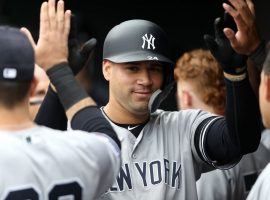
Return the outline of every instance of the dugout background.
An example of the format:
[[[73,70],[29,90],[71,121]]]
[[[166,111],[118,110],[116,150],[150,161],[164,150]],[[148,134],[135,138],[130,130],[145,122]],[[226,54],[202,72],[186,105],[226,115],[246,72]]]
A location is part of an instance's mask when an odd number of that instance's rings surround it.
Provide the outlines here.
[[[222,4],[222,0],[177,0],[179,1],[168,0],[159,2],[152,0],[113,0],[109,1],[103,0],[90,0],[86,1],[78,0],[66,0],[66,7],[72,10],[77,17],[78,26],[80,33],[79,37],[82,42],[92,37],[97,38],[98,44],[94,63],[90,66],[89,73],[94,81],[93,85],[98,86],[99,89],[91,91],[100,94],[100,103],[103,104],[107,101],[107,87],[101,73],[102,44],[107,33],[113,26],[125,20],[139,18],[149,20],[155,22],[163,28],[169,37],[172,58],[174,61],[184,52],[195,48],[204,47],[203,36],[206,33],[213,34],[213,22],[215,18],[221,16],[223,12]],[[0,0],[0,24],[8,24],[20,27],[24,26],[30,29],[35,39],[37,39],[39,22],[39,11],[42,0]],[[270,40],[270,0],[252,0],[254,1],[259,29],[263,37],[268,41]]]

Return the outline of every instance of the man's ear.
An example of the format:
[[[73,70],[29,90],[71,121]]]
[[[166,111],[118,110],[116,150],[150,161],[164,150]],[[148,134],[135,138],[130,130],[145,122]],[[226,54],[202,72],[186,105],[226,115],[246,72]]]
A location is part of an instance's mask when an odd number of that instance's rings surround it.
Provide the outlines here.
[[[102,65],[103,74],[104,78],[108,81],[110,80],[111,75],[111,71],[112,65],[111,67],[112,63],[111,62],[107,60],[103,60],[103,67]]]
[[[34,76],[32,81],[31,84],[29,91],[29,96],[31,97],[35,95],[35,93],[38,82],[37,78]]]
[[[182,104],[185,108],[189,108],[192,107],[192,97],[190,93],[186,90],[183,90],[182,93],[182,97],[181,106]]]

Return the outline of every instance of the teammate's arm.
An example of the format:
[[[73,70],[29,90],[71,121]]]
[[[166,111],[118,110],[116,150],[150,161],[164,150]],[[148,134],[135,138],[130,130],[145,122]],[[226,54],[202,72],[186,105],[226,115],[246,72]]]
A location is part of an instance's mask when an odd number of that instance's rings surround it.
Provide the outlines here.
[[[57,92],[60,100],[66,112],[67,117],[70,121],[74,114],[83,109],[88,109],[91,115],[90,121],[93,125],[98,121],[100,126],[92,126],[92,129],[87,129],[90,133],[95,131],[104,133],[111,137],[118,145],[120,148],[120,143],[115,133],[107,120],[102,116],[101,111],[97,108],[95,103],[91,97],[89,97],[85,90],[81,87],[79,85],[75,78],[71,69],[68,64],[68,49],[67,44],[70,25],[70,11],[64,11],[64,1],[58,1],[57,5],[57,9],[55,9],[55,0],[50,0],[48,3],[44,2],[41,7],[40,22],[40,34],[38,43],[35,45],[31,36],[30,32],[28,32],[28,36],[32,42],[34,47],[38,64],[45,70]]]
[[[50,85],[48,91],[42,103],[35,119],[35,121],[37,124],[46,126],[54,129],[65,130],[67,129],[67,119],[64,107],[62,105],[56,91],[55,92]],[[97,42],[95,38],[91,38],[80,47],[79,42],[77,36],[77,27],[74,14],[71,17],[71,24],[70,31],[68,39],[68,48],[69,52],[68,57],[68,63],[75,77],[85,65],[86,66],[90,59]],[[25,30],[25,32],[29,35],[29,31]]]
[[[232,47],[238,54],[247,55],[253,62],[258,70],[261,72],[264,61],[266,58],[266,48],[265,41],[261,39],[257,28],[256,21],[254,5],[251,0],[239,1],[231,0],[231,5],[224,3],[223,6],[226,12],[230,14],[233,18],[230,23],[225,24],[224,33],[229,40]]]
[[[83,106],[95,105],[95,103],[92,99],[88,97],[87,93],[81,88],[75,80],[71,70],[68,65],[68,47],[67,42],[70,29],[70,22],[71,12],[68,10],[64,12],[64,2],[60,0],[57,4],[57,8],[55,12],[55,0],[50,0],[52,1],[42,3],[40,14],[40,32],[39,39],[37,45],[34,42],[30,33],[25,31],[32,42],[35,52],[36,61],[46,72],[50,79],[52,84],[56,89],[58,91],[58,95],[66,111],[67,117],[69,119],[71,119],[75,111],[75,109],[79,109]],[[66,95],[72,95],[69,97]]]
[[[53,129],[64,130],[68,129],[67,128],[67,119],[65,111],[56,92],[49,86],[48,90],[34,120],[37,124],[49,127]]]
[[[201,123],[196,130],[195,137],[195,145],[200,157],[208,163],[212,165],[225,165],[236,161],[240,159],[242,155],[249,153],[256,150],[259,144],[261,134],[260,123],[260,115],[258,102],[252,90],[249,82],[247,76],[246,62],[247,56],[236,53],[231,46],[236,44],[243,36],[239,38],[234,38],[233,44],[231,40],[229,41],[225,35],[226,31],[222,32],[226,22],[226,18],[228,19],[230,15],[226,14],[223,19],[220,18],[215,21],[215,38],[209,36],[205,36],[205,40],[208,47],[211,52],[223,68],[227,92],[227,97],[226,112],[225,118],[218,118],[208,119]],[[241,35],[241,34],[245,36],[246,25],[244,24],[244,20],[248,20],[238,10],[235,3],[235,12],[239,12],[238,20],[235,20],[237,27],[237,36]],[[260,44],[253,38],[250,35],[246,41],[252,42],[249,45],[250,49],[256,48]],[[229,1],[234,5],[234,0]],[[239,20],[239,16],[244,18]],[[247,4],[247,3],[243,1],[241,2]]]
[[[227,93],[226,116],[224,117],[215,117],[204,120],[197,128],[195,134],[195,147],[201,159],[214,166],[223,166],[232,163],[234,163],[240,159],[242,155],[249,153],[256,150],[259,144],[261,134],[260,123],[260,116],[258,103],[247,78],[241,81],[234,81],[226,80]]]

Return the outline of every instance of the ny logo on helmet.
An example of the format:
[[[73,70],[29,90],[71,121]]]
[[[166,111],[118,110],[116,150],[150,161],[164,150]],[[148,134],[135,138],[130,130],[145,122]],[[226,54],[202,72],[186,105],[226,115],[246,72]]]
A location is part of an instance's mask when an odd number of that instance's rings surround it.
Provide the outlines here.
[[[154,45],[155,40],[155,36],[154,38],[152,34],[150,34],[149,38],[147,34],[147,33],[143,36],[142,37],[143,41],[142,48],[145,49],[145,45],[147,42],[147,49],[151,49],[151,46],[154,51],[155,48],[155,43]]]

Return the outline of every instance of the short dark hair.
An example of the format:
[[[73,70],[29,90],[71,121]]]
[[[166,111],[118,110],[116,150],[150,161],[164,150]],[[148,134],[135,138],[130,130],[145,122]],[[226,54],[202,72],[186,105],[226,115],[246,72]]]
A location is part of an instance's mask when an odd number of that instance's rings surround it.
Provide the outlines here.
[[[31,84],[31,81],[24,82],[6,81],[0,81],[0,104],[1,104],[7,108],[11,109],[11,108],[15,107],[18,103],[22,102],[26,97],[30,88]]]

